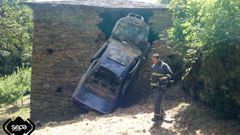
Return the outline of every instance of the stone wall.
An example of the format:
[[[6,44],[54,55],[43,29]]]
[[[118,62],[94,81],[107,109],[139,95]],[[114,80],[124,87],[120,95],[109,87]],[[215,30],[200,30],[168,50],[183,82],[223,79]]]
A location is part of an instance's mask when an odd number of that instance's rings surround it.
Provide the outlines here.
[[[81,114],[82,110],[72,104],[71,97],[81,77],[88,67],[90,63],[90,59],[97,51],[105,41],[105,34],[98,28],[98,24],[103,20],[108,18],[101,18],[99,15],[104,12],[119,11],[119,17],[120,18],[126,15],[120,13],[122,11],[136,12],[134,13],[143,12],[142,9],[115,9],[113,8],[109,9],[98,7],[75,5],[67,5],[31,4],[30,5],[34,12],[34,31],[32,67],[32,80],[31,103],[31,119],[34,121],[39,120],[43,122],[50,121],[58,121],[72,118],[77,115]],[[147,12],[151,12],[153,13],[150,19],[152,27],[152,32],[155,37],[158,33],[165,34],[167,29],[170,25],[170,21],[167,9],[163,8],[164,9],[143,9]],[[149,80],[148,72],[150,72],[149,64],[139,72],[143,75],[137,78],[132,88],[136,90],[145,92],[148,87],[148,78]],[[133,91],[131,96],[137,96]]]

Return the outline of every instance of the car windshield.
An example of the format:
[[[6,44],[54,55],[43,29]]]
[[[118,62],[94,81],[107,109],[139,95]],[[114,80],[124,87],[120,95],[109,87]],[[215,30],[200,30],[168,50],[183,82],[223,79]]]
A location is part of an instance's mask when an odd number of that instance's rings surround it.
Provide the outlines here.
[[[87,79],[84,85],[85,85],[86,89],[87,88],[91,91],[97,95],[106,98],[104,99],[113,100],[117,98],[117,93],[118,93],[117,89],[119,85],[119,80],[117,76],[112,72],[108,69],[103,67],[100,67],[100,68],[92,73]]]

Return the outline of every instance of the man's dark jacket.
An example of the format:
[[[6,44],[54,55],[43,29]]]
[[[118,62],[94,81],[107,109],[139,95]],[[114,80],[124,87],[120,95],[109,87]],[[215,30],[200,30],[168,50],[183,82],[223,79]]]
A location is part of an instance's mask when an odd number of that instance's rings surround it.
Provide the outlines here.
[[[168,65],[168,64],[162,61],[159,61],[157,64],[153,65],[152,64],[152,69],[151,80],[150,78],[151,82],[150,86],[154,89],[158,88],[161,85],[167,83],[167,81],[171,78],[172,74],[173,74],[171,69]],[[167,77],[167,79],[161,80],[159,79],[163,77]]]

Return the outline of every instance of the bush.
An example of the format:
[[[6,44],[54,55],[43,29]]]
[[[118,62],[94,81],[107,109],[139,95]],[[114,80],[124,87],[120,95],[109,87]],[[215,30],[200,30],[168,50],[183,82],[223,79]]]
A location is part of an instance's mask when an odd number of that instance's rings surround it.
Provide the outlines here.
[[[0,78],[0,104],[10,104],[16,101],[23,96],[26,91],[30,91],[31,89],[31,68],[18,68],[17,71],[10,75],[3,77]]]
[[[187,92],[196,99],[198,99],[206,103],[211,106],[223,116],[227,118],[235,118],[240,112],[240,94],[239,87],[240,69],[239,71],[240,63],[239,58],[240,54],[240,1],[234,0],[172,0],[170,4],[170,11],[172,12],[173,20],[173,25],[169,32],[169,37],[174,43],[176,47],[181,49],[185,55],[185,75],[183,76],[184,87]]]

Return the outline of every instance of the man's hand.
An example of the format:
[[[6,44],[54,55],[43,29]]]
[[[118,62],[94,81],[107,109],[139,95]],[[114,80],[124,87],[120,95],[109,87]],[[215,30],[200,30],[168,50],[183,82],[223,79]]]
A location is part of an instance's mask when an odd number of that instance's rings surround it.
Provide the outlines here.
[[[167,77],[160,77],[160,79],[159,77],[160,81],[167,80],[169,78]]]

